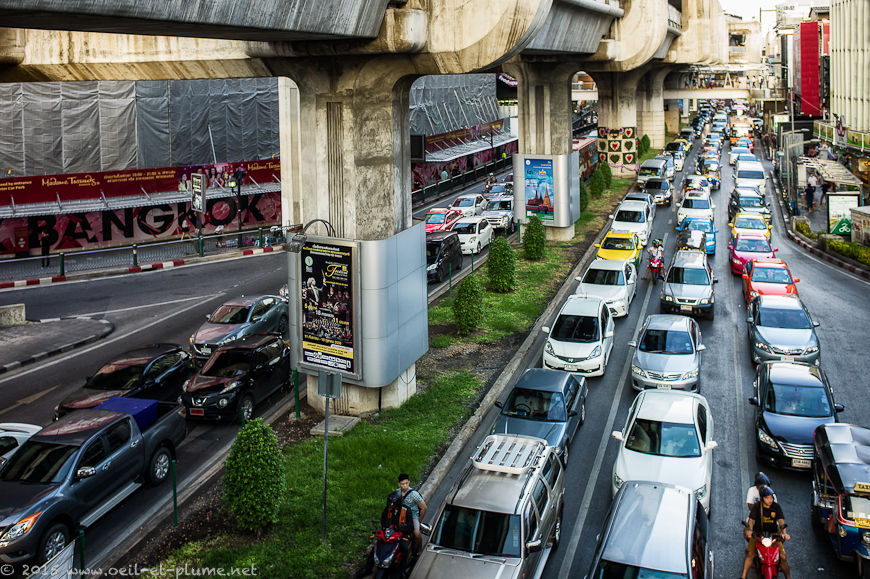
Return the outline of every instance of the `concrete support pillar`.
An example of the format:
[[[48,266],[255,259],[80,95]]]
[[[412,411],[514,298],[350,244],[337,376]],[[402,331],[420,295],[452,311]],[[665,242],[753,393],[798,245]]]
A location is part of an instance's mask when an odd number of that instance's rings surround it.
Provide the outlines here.
[[[664,112],[663,132],[666,129],[672,133],[677,133],[679,129],[680,118],[679,105],[679,101],[669,101],[669,105]]]
[[[572,112],[573,108],[571,86],[573,75],[581,68],[575,63],[510,63],[504,65],[504,70],[518,79],[518,150],[519,154],[542,155],[566,155],[572,153]],[[545,227],[547,238],[553,240],[570,240],[574,235],[574,226],[561,228],[557,227]]]
[[[637,93],[638,123],[637,135],[640,139],[645,134],[649,136],[652,148],[663,148],[665,144],[665,127],[663,89],[665,78],[670,71],[669,67],[650,71],[638,82]]]
[[[326,219],[334,226],[338,237],[362,240],[385,239],[411,226],[410,121],[409,92],[416,75],[402,58],[356,60],[350,58],[327,60],[320,66],[300,65],[291,59],[269,62],[276,74],[287,76],[279,81],[282,182],[282,208],[286,213],[288,222],[306,223],[314,219]],[[392,383],[380,388],[370,388],[344,382],[342,397],[334,401],[331,408],[342,414],[361,415],[400,405],[416,391],[416,371],[414,363]],[[324,410],[324,399],[317,394],[317,376],[307,378],[308,404],[315,408]],[[308,233],[323,235],[327,232],[322,225],[314,224]]]
[[[632,176],[638,171],[637,144],[641,136],[637,129],[638,121],[636,99],[638,81],[643,75],[645,70],[636,69],[628,72],[607,72],[593,73],[598,89],[599,101],[599,156],[604,155],[615,176]]]

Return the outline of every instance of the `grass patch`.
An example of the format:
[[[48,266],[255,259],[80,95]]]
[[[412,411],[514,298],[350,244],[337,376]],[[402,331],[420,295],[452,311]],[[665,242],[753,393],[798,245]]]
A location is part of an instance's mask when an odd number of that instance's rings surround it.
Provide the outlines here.
[[[662,149],[650,148],[644,154],[640,156],[639,163],[642,164],[645,160],[651,159],[655,157],[661,153]]]
[[[373,520],[378,520],[387,494],[397,487],[396,477],[399,472],[408,472],[416,485],[435,452],[449,440],[451,432],[471,415],[482,382],[468,371],[442,375],[436,382],[409,399],[402,407],[385,411],[376,419],[361,422],[345,436],[330,439],[327,517],[327,547],[320,544],[323,442],[320,438],[306,440],[285,450],[288,493],[280,512],[279,522],[255,542],[251,536],[236,535],[219,536],[186,544],[163,562],[164,568],[184,567],[237,568],[255,566],[260,577],[312,577],[346,576],[352,573],[345,562],[359,560],[369,540]]]

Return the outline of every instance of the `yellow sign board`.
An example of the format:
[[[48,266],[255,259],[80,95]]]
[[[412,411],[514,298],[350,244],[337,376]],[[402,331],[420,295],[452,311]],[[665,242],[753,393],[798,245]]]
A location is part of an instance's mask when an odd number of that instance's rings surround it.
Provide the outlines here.
[[[854,490],[857,492],[870,492],[870,483],[860,482],[856,482],[854,485]]]
[[[870,519],[858,518],[856,516],[855,521],[856,525],[863,528],[870,528]]]

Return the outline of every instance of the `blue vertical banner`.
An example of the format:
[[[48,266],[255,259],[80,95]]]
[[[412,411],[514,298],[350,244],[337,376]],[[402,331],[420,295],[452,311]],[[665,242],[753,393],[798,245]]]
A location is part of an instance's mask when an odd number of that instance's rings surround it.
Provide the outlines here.
[[[543,221],[554,221],[554,186],[553,163],[552,159],[526,159],[524,169],[526,218],[536,215]]]

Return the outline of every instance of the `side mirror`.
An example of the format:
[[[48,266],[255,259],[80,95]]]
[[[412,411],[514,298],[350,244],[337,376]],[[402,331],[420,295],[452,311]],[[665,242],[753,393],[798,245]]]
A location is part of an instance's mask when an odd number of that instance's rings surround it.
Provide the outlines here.
[[[534,539],[536,540],[529,541],[525,544],[528,553],[533,553],[541,551],[543,542],[541,538]]]
[[[836,403],[835,405],[834,403],[834,409],[836,413],[838,413],[844,411],[845,408],[843,404]],[[1,463],[0,463],[1,466],[3,464]]]
[[[568,413],[568,418],[573,417],[578,415],[578,411],[576,410],[570,410]]]
[[[813,321],[812,323],[813,327],[818,327],[820,326],[820,322],[816,321]]]
[[[543,333],[548,334],[550,333],[551,328],[546,326],[543,326],[541,329]]]
[[[759,406],[759,401],[757,397],[755,396],[748,398],[749,404],[755,406]]]
[[[746,322],[748,323],[752,323],[753,320],[751,316],[747,316],[746,318]]]
[[[605,338],[613,338],[614,334],[613,330],[612,330],[605,332]]]
[[[433,528],[429,525],[421,522],[420,527],[421,533],[428,535],[430,535]]]
[[[632,340],[633,341],[630,341],[626,344],[630,347],[635,348],[637,347],[637,345],[636,341]]]
[[[800,278],[794,278],[793,281],[793,283],[798,283],[800,282]]]
[[[745,280],[749,280],[749,276],[745,273],[740,277]]]
[[[594,247],[599,248],[601,247],[601,244],[600,243],[596,243],[595,245],[594,243]],[[578,279],[579,281],[579,278]]]
[[[714,234],[718,233],[719,230],[718,229],[714,229],[712,233]]]
[[[96,469],[93,467],[80,467],[76,472],[76,479],[83,479],[88,478],[92,476],[96,473]]]
[[[1,468],[5,465],[8,460],[6,457],[0,457],[0,468]]]
[[[614,215],[613,214],[609,214],[608,217],[608,218],[613,219]]]
[[[718,443],[715,441],[711,441],[705,446],[705,450],[710,451],[714,450],[714,449],[718,448]]]
[[[582,282],[582,278],[581,276],[577,276],[576,278],[575,276],[575,281]]]
[[[728,223],[728,227],[731,228],[733,228],[733,223]]]
[[[618,430],[613,430],[610,437],[623,443],[624,439],[622,432]]]
[[[703,344],[702,344],[698,346],[697,349],[698,352],[701,352],[706,350],[706,346]]]
[[[714,278],[713,281],[714,284],[719,282],[719,279],[718,278]]]
[[[495,406],[499,408],[503,408],[504,406],[503,402],[499,401],[496,401],[494,404]]]
[[[772,248],[772,252],[774,252],[774,253],[779,251],[779,248]]]

